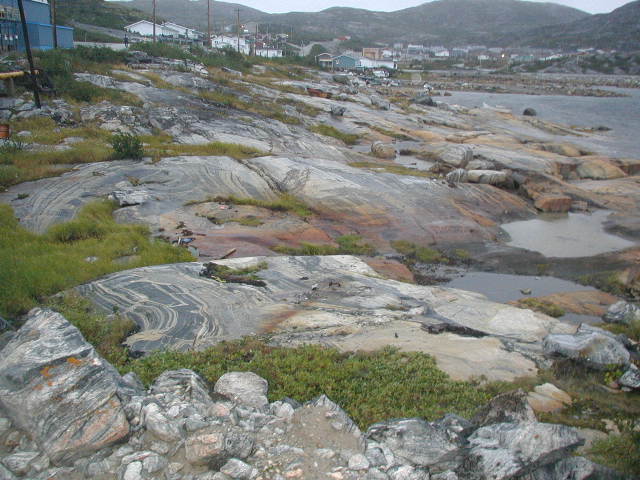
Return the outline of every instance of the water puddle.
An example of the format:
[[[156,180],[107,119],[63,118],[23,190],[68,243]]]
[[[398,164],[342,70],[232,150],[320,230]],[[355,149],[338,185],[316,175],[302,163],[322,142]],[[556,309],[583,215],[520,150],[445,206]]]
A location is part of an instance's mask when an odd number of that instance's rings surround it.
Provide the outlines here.
[[[419,142],[405,141],[401,141],[393,143],[396,149],[396,156],[393,162],[398,165],[418,170],[429,171],[435,164],[435,162],[422,159],[412,154],[420,144]],[[362,144],[358,144],[351,147],[354,151],[368,155],[371,155],[371,144],[367,143]]]
[[[561,292],[590,291],[595,291],[596,289],[569,281],[547,276],[531,276],[502,274],[482,272],[468,272],[462,276],[453,279],[443,286],[484,294],[490,300],[501,303],[505,303],[531,297],[539,297]],[[602,322],[599,317],[568,313],[560,319],[574,323],[589,323],[593,324]],[[522,291],[531,292],[525,296]]]
[[[611,212],[603,210],[599,210],[592,213],[544,214],[530,220],[514,222],[502,225],[502,229],[508,233],[511,239],[506,245],[539,252],[548,257],[585,257],[632,247],[635,243],[604,231],[603,223]]]

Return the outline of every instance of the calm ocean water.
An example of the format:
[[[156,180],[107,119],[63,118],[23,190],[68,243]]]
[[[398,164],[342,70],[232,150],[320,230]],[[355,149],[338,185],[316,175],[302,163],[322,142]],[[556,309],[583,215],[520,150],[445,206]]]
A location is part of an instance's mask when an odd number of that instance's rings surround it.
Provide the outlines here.
[[[452,97],[438,97],[438,101],[464,106],[468,108],[481,107],[485,104],[493,107],[500,106],[510,109],[516,114],[521,114],[526,107],[533,107],[537,112],[539,118],[571,126],[588,127],[607,126],[613,130],[606,132],[598,132],[588,137],[576,139],[572,136],[558,138],[574,143],[577,143],[595,152],[614,157],[640,158],[640,89],[610,89],[630,96],[609,98],[566,96],[479,93],[473,92],[452,92]]]

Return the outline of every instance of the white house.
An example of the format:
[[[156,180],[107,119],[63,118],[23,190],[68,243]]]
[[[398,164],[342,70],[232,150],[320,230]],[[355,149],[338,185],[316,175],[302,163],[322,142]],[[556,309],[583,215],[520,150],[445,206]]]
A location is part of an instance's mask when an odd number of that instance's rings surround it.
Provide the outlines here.
[[[161,26],[180,32],[178,33],[188,39],[195,40],[200,40],[207,36],[203,33],[191,28],[182,26],[171,22],[164,22]]]
[[[270,58],[276,58],[283,57],[283,50],[269,49],[264,48],[260,49],[259,48],[255,50],[255,56]]]
[[[243,54],[247,55],[250,53],[250,49],[245,39],[241,37],[240,38],[233,36],[220,35],[211,37],[211,44],[212,48],[220,49],[229,48],[238,51]]]
[[[162,37],[190,39],[194,40],[202,38],[203,34],[192,29],[168,22],[155,25],[156,31],[156,35]],[[153,36],[153,23],[146,20],[141,20],[124,28],[126,32],[134,33],[141,36]]]
[[[381,68],[396,69],[396,63],[392,60],[373,60],[362,56],[359,60],[359,67],[369,69],[376,69]]]

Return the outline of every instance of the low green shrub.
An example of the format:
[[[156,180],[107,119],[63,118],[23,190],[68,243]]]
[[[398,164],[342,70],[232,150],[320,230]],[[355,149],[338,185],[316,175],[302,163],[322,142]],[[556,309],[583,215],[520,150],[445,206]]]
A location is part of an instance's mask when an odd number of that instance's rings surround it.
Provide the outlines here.
[[[448,259],[442,253],[437,250],[427,247],[420,246],[413,243],[401,240],[392,242],[391,245],[394,249],[405,256],[410,262],[431,263],[448,263]]]
[[[136,135],[126,132],[122,132],[120,131],[113,135],[110,140],[110,144],[112,145],[114,152],[114,157],[118,159],[140,159],[144,154],[143,144],[140,138]]]
[[[269,381],[269,399],[275,401],[287,396],[302,402],[324,393],[343,408],[363,429],[375,422],[390,418],[418,416],[433,420],[449,412],[469,417],[491,397],[486,390],[468,382],[454,381],[439,369],[431,356],[420,353],[405,353],[389,348],[374,352],[343,353],[336,350],[310,345],[293,348],[272,347],[257,339],[247,338],[239,341],[225,342],[202,352],[158,352],[144,358],[133,360],[125,370],[135,371],[147,385],[166,369],[191,368],[212,383],[225,373],[231,371],[252,371]]]

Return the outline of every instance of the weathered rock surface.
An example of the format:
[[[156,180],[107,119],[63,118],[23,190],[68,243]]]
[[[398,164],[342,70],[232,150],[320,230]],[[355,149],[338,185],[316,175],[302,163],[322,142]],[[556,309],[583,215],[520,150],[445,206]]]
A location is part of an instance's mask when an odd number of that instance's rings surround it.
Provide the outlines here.
[[[629,388],[635,390],[640,390],[640,369],[633,364],[630,364],[628,370],[619,378],[617,382],[620,386]]]
[[[575,430],[565,426],[540,423],[501,423],[479,428],[469,438],[469,455],[456,472],[461,479],[491,478],[496,480],[517,477],[534,471],[549,464],[553,464],[567,456],[576,448],[581,445],[583,441]]]
[[[447,147],[439,153],[439,157],[442,162],[454,168],[463,168],[473,159],[474,153],[471,147],[464,145],[452,145]]]
[[[481,408],[471,420],[472,424],[481,427],[501,423],[530,423],[536,421],[535,414],[527,399],[527,394],[521,389],[501,394],[495,397],[487,404]]]
[[[223,375],[216,383],[214,392],[225,396],[236,403],[252,407],[259,408],[266,406],[268,403],[267,397],[268,385],[266,381],[260,377],[250,372],[234,372]]]
[[[558,411],[564,408],[564,407],[572,404],[572,400],[569,395],[552,384],[548,383],[536,386],[533,391],[529,393],[527,400],[535,412],[551,412]]]
[[[624,301],[619,301],[610,306],[604,315],[603,320],[608,323],[615,323],[627,325],[632,324],[630,323],[640,321],[640,308],[634,304]]]
[[[0,359],[0,406],[8,412],[13,422],[30,433],[40,448],[56,463],[68,462],[119,441],[129,433],[129,427],[120,400],[117,395],[119,376],[113,367],[106,363],[84,339],[78,330],[67,322],[61,315],[48,310],[33,309],[19,333],[2,351]]]
[[[611,365],[621,365],[625,366],[629,364],[630,355],[624,344],[615,335],[595,327],[587,326],[583,324],[575,334],[552,334],[546,337],[543,342],[543,348],[547,354],[560,356],[581,361],[594,368],[605,369]]]
[[[203,264],[196,263],[146,267],[117,273],[79,287],[79,291],[108,311],[116,307],[139,325],[140,331],[128,338],[127,343],[134,351],[147,352],[160,348],[201,349],[225,339],[238,338],[246,334],[274,333],[273,342],[287,344],[314,342],[326,343],[347,350],[380,348],[386,345],[395,345],[407,351],[428,351],[434,355],[442,368],[460,378],[486,373],[493,379],[535,374],[536,368],[530,356],[541,355],[540,342],[549,332],[573,333],[575,327],[533,312],[490,302],[480,295],[456,290],[418,286],[380,278],[365,262],[350,256],[310,257],[276,257],[227,260],[216,262],[234,268],[241,268],[266,261],[269,267],[257,273],[267,288],[220,282],[198,276]],[[439,335],[429,334],[421,327],[448,322],[481,332],[481,338],[446,333]],[[479,363],[486,367],[486,372],[477,370]]]
[[[375,157],[383,159],[394,159],[396,156],[396,151],[394,146],[389,144],[385,144],[381,142],[374,142],[371,147],[371,152]]]
[[[544,194],[535,199],[535,207],[543,212],[556,213],[563,213],[568,212],[571,208],[573,201],[571,197],[564,195]]]

